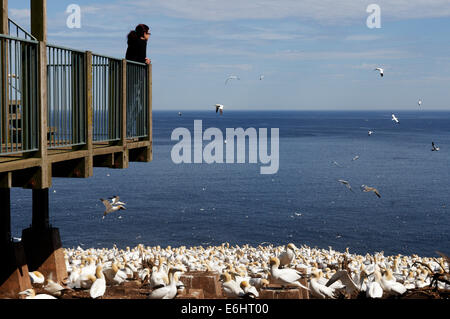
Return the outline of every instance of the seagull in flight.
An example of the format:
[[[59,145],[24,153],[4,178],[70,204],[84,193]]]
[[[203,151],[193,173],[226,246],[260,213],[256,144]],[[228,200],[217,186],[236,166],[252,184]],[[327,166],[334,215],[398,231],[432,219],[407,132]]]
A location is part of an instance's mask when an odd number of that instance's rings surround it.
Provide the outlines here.
[[[439,151],[440,148],[435,145],[433,141],[432,143],[432,147],[431,151]]]
[[[216,108],[216,114],[220,109],[220,115],[224,114],[223,113],[223,108],[224,106],[220,104],[216,104],[215,106]]]
[[[392,119],[394,122],[398,124],[399,122],[399,121],[395,115],[393,113],[392,115]]]
[[[383,77],[384,73],[384,69],[379,67],[378,67],[373,70],[378,70],[380,72],[380,76]]]
[[[231,75],[226,79],[225,83],[226,85],[228,81],[232,79],[235,79],[240,80],[239,76],[235,75]]]
[[[113,205],[106,199],[100,198],[105,207],[105,210],[102,219],[104,219],[106,215],[112,212],[120,210],[126,210],[125,206],[124,206],[121,204],[117,205]]]
[[[340,179],[338,181],[346,186],[349,190],[353,192],[353,188],[352,190],[351,186],[348,181]]]
[[[361,187],[362,191],[367,192],[374,192],[377,197],[381,198],[381,196],[377,189],[373,187],[365,186],[367,185],[362,185]]]

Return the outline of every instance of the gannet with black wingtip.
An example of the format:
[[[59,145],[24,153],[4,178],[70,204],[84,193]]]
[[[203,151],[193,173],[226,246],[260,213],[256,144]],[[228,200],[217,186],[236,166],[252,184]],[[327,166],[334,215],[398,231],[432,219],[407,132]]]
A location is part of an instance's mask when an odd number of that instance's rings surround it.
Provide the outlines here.
[[[280,267],[282,268],[291,264],[296,256],[295,250],[298,248],[292,243],[290,243],[285,246],[285,251],[282,252],[278,257],[278,258],[280,262]]]
[[[357,155],[351,159],[353,160],[351,161],[355,161],[359,159],[359,155]]]
[[[119,198],[120,200],[119,196],[116,195],[108,199],[111,199],[111,205],[126,205],[126,203],[120,201]]]
[[[399,124],[399,120],[398,119],[395,115],[396,114],[392,114],[392,121],[393,121],[397,124]]]
[[[220,109],[220,115],[223,115],[223,110],[224,106],[221,104],[217,104],[215,105],[216,109],[216,114]]]
[[[335,299],[335,289],[331,287],[329,287],[321,283],[320,282],[321,274],[322,274],[320,270],[316,270],[312,272],[312,276],[309,283],[311,295],[317,298],[323,299],[330,298]]]
[[[346,186],[349,190],[353,192],[353,190],[349,182],[345,180],[340,179],[339,181],[338,179],[338,181]]]
[[[418,104],[419,107],[421,107],[422,103],[422,99],[419,99]]]
[[[383,77],[384,73],[384,69],[379,67],[378,67],[373,70],[378,71],[379,71],[381,77]]]
[[[18,293],[20,295],[24,295],[26,296],[25,299],[57,299],[57,298],[48,294],[40,294],[36,295],[35,290],[32,288],[28,288],[30,289],[27,289]]]
[[[362,185],[361,188],[362,191],[367,192],[374,192],[377,197],[381,198],[381,196],[377,189],[373,187],[365,186],[367,185]]]
[[[169,281],[169,285],[159,288],[158,288],[152,291],[149,296],[149,299],[172,299],[176,297],[177,293],[177,284],[174,278],[175,271],[176,272],[181,272],[183,271],[177,268],[170,268],[168,272]]]
[[[431,151],[439,151],[440,149],[440,148],[436,146],[434,142],[432,142],[432,147]]]
[[[345,286],[345,291],[346,289],[347,294],[352,295],[359,292],[359,289],[355,283],[350,277],[347,271],[345,270],[341,270],[339,271],[338,271],[330,278],[326,284],[327,287],[331,286],[334,282],[339,281]]]
[[[285,286],[291,285],[303,288],[309,290],[309,289],[301,284],[298,280],[302,278],[302,274],[298,271],[294,269],[279,269],[280,262],[277,257],[270,257],[270,267],[271,281],[275,284],[279,284],[284,287]]]
[[[96,269],[96,279],[92,285],[90,289],[90,294],[91,298],[95,299],[99,297],[103,296],[106,290],[106,280],[102,270],[102,266],[98,265]]]
[[[121,205],[112,205],[108,200],[100,198],[102,199],[100,199],[104,205],[106,209],[104,212],[103,216],[102,218],[104,219],[106,215],[112,212],[114,212],[120,210],[126,210],[125,206]]]

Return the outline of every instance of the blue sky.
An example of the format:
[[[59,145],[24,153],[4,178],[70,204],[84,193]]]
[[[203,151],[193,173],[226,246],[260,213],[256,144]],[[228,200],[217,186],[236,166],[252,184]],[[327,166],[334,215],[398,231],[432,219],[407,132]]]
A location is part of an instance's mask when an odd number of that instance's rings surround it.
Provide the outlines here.
[[[48,42],[116,57],[124,57],[126,49],[126,34],[139,23],[149,24],[152,33],[147,52],[153,63],[153,109],[158,110],[208,109],[218,102],[230,110],[249,109],[330,110],[396,110],[417,109],[417,100],[423,99],[422,109],[450,110],[450,0],[339,0],[226,0],[145,0],[82,1],[48,0]],[[29,29],[29,0],[9,1],[9,17]],[[72,3],[81,6],[81,29],[71,29],[66,26],[66,7]],[[369,29],[366,24],[368,4],[377,3],[381,9],[381,28]],[[373,69],[377,66],[385,67],[385,75],[382,79]],[[232,74],[238,75],[241,80],[231,80],[225,86],[225,79]],[[260,81],[259,74],[264,74],[264,79]]]

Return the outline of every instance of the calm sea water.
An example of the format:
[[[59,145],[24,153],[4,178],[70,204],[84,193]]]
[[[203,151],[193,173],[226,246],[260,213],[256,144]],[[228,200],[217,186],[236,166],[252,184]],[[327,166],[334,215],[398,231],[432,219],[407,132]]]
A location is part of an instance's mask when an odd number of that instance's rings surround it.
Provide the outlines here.
[[[109,248],[114,244],[120,247],[133,247],[138,244],[168,246],[219,245],[224,242],[255,245],[265,242],[280,245],[290,242],[323,248],[330,246],[342,252],[348,246],[351,252],[363,254],[383,251],[387,254],[416,254],[435,257],[435,250],[450,251],[450,112],[398,111],[399,126],[391,122],[391,112],[292,112],[288,111],[246,112],[226,111],[222,117],[213,112],[184,111],[181,117],[174,111],[155,111],[153,116],[154,144],[153,150],[154,158],[151,163],[130,163],[129,169],[121,170],[95,168],[93,177],[86,179],[54,179],[50,194],[50,219],[53,226],[59,228],[64,247]],[[273,175],[260,175],[260,164],[174,164],[171,159],[171,150],[176,141],[171,141],[171,132],[178,127],[185,127],[193,133],[194,120],[203,120],[203,130],[209,127],[219,127],[225,135],[225,128],[279,128],[279,171]],[[21,237],[21,230],[31,225],[31,190],[12,189],[12,231],[14,237]],[[118,194],[127,204],[127,210],[110,214],[102,221],[103,206],[99,199]],[[364,193],[359,189],[362,184],[377,187],[382,197],[378,198],[372,193]],[[338,179],[348,180],[355,191],[349,191]],[[440,152],[431,152],[431,140],[440,147]],[[375,131],[369,138],[368,129]],[[357,154],[360,159],[352,161]]]

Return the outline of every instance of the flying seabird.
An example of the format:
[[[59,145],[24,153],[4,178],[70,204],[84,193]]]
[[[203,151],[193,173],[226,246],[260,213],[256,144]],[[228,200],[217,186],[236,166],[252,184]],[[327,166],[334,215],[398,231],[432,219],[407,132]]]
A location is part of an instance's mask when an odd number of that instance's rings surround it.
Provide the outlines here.
[[[368,132],[368,136],[371,136],[373,133],[373,131],[369,130]]]
[[[217,104],[215,105],[216,109],[216,114],[220,109],[220,115],[223,115],[223,108],[224,106],[220,104]]]
[[[183,114],[180,112],[178,112],[178,115],[181,116]]]
[[[355,158],[354,156],[352,160],[354,161],[358,159],[359,159],[359,155],[356,155]]]
[[[226,79],[225,84],[227,84],[228,80],[235,79],[240,80],[240,78],[236,75],[231,75]]]
[[[432,143],[432,147],[431,151],[439,151],[440,148],[435,145],[433,141]]]
[[[104,205],[106,209],[104,212],[103,216],[103,220],[107,214],[118,210],[124,210],[126,209],[125,206],[121,205],[122,204],[116,205],[112,205],[108,200],[100,198],[102,199],[100,199]]]
[[[378,70],[380,72],[380,76],[383,77],[384,72],[383,68],[378,67],[373,70]]]
[[[264,75],[260,75],[259,80],[263,80],[264,79]]]
[[[373,187],[365,186],[367,185],[362,185],[361,187],[362,191],[367,192],[373,192],[375,193],[377,197],[381,198],[381,196],[377,189]]]
[[[351,187],[351,186],[348,181],[340,179],[338,181],[346,186],[349,190],[353,192],[353,191]]]
[[[395,115],[393,113],[392,115],[392,121],[393,121],[398,124],[399,122],[399,121]]]
[[[422,104],[422,100],[420,98],[418,102],[419,108]]]
[[[120,199],[119,196],[115,195],[115,196],[108,198],[111,199],[111,204],[114,205],[125,205],[127,204],[118,200]]]

